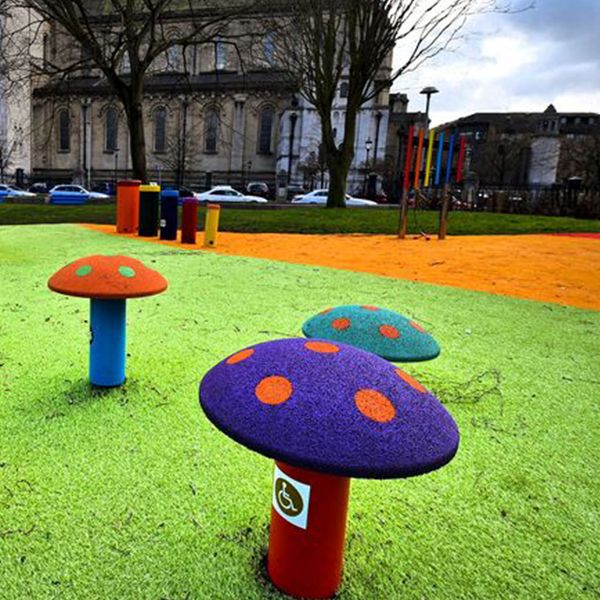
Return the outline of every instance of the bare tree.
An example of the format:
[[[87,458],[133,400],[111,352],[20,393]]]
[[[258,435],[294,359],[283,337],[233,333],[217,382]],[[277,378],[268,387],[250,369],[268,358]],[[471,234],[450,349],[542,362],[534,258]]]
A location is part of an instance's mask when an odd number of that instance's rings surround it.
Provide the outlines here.
[[[533,136],[529,134],[504,134],[491,131],[483,143],[479,143],[474,149],[471,161],[471,169],[477,173],[480,184],[498,186],[526,185],[531,157],[531,148]]]
[[[314,105],[320,117],[324,144],[330,176],[328,207],[344,206],[347,176],[354,158],[354,147],[358,114],[362,106],[389,88],[392,82],[405,73],[420,68],[424,63],[444,50],[459,37],[468,18],[474,14],[492,10],[507,11],[508,6],[498,4],[499,0],[304,0],[296,3],[283,2],[290,14],[275,17],[272,26],[278,40],[277,59],[293,77],[296,84],[308,101]],[[348,89],[343,140],[338,144],[335,139],[331,113],[334,101],[341,82],[347,78]],[[399,66],[392,68],[392,54],[396,46],[399,52]]]
[[[567,139],[562,142],[561,157],[559,172],[564,179],[576,178],[580,178],[584,186],[600,190],[600,128],[589,135],[581,135],[575,136],[571,139]]]
[[[210,0],[0,0],[0,12],[24,9],[36,15],[38,36],[42,35],[48,25],[56,28],[53,33],[66,42],[54,58],[45,51],[41,57],[29,52],[25,55],[31,60],[34,71],[49,78],[49,84],[54,83],[58,89],[69,75],[93,68],[98,70],[114,94],[123,105],[128,124],[133,176],[147,181],[146,147],[143,106],[145,79],[156,61],[167,55],[171,48],[178,47],[183,49],[192,44],[210,43],[228,37],[228,25],[231,20],[251,11],[251,2],[224,3]],[[19,30],[14,30],[12,34],[15,49],[19,39]]]

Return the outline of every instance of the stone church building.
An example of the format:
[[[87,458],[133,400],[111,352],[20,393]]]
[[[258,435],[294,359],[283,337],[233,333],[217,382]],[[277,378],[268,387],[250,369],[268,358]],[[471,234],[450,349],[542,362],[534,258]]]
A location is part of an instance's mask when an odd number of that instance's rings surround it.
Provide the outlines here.
[[[266,34],[242,50],[218,39],[213,43],[172,48],[153,64],[145,83],[144,115],[148,172],[151,180],[199,189],[226,183],[239,187],[250,181],[264,181],[274,186],[327,184],[326,175],[315,173],[315,164],[319,163],[321,135],[320,121],[316,112],[293,88],[283,72],[274,67],[273,57],[276,50],[272,36]],[[30,180],[54,182],[77,182],[90,186],[130,176],[131,161],[127,125],[123,109],[106,82],[95,69],[85,67],[58,81],[49,79],[38,81],[33,90]],[[384,154],[388,112],[387,90],[362,108],[358,119],[354,162],[348,185],[349,190],[358,187],[366,175],[369,150],[373,159]],[[59,60],[65,51],[73,62],[77,52],[84,58],[86,50],[76,47],[49,23],[43,41],[43,54],[52,62]],[[343,81],[337,93],[333,116],[340,141],[342,137],[347,87]],[[249,26],[242,22],[229,25],[232,30]],[[382,65],[382,78],[392,69],[390,65]],[[378,140],[379,148],[373,148],[373,140]],[[128,65],[122,64],[123,73],[127,73]]]

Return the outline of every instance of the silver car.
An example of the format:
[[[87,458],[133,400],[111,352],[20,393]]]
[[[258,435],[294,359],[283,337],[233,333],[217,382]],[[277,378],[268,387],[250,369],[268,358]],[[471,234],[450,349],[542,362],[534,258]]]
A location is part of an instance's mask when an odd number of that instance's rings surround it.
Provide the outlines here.
[[[292,203],[296,204],[319,205],[326,206],[328,195],[328,189],[319,189],[303,195],[297,195],[292,199]],[[377,203],[373,201],[365,199],[355,198],[347,194],[345,195],[346,202],[346,206],[351,207],[362,207],[377,206]]]
[[[267,203],[266,199],[261,197],[242,194],[230,186],[217,186],[206,192],[196,194],[196,198],[201,202],[229,202],[252,203]]]

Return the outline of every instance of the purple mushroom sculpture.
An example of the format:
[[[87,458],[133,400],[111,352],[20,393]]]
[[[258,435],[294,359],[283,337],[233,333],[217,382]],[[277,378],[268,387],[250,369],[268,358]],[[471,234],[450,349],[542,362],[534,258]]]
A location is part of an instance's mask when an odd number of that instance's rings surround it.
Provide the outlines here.
[[[459,432],[454,420],[441,403],[420,383],[389,362],[369,352],[344,344],[325,340],[296,338],[265,342],[240,351],[219,363],[205,375],[200,385],[200,403],[208,418],[227,435],[248,448],[276,460],[267,571],[274,584],[282,591],[297,597],[326,599],[336,593],[341,580],[350,478],[392,479],[420,475],[442,467],[454,457],[459,445]]]

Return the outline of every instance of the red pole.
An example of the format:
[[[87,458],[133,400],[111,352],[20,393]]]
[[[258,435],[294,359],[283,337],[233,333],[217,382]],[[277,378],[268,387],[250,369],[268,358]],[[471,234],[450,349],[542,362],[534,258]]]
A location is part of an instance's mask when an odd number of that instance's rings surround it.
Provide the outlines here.
[[[286,594],[303,598],[330,598],[335,594],[341,582],[350,481],[350,478],[324,474],[276,462],[276,470],[268,556],[268,573],[274,585]],[[302,489],[305,497],[307,488],[309,492],[308,501],[303,504]],[[294,524],[289,520],[305,518],[305,524],[301,521]],[[280,511],[288,515],[288,519],[281,516]]]
[[[463,175],[463,170],[466,151],[466,138],[463,136],[461,136],[459,154],[457,168],[456,182],[459,183],[462,181]]]
[[[410,173],[412,162],[413,141],[414,131],[414,124],[409,127],[406,150],[405,170],[404,173],[404,185],[403,187],[404,191],[408,191],[410,188]]]
[[[194,198],[183,198],[182,220],[181,239],[181,243],[188,244],[196,244],[196,235],[198,214],[198,201]]]
[[[424,128],[419,131],[418,141],[418,145],[416,157],[415,162],[415,170],[414,187],[417,191],[420,187],[420,177],[422,162],[422,157],[424,142]]]

